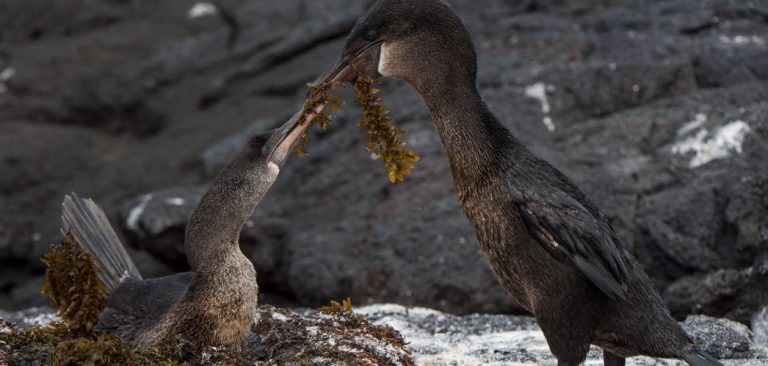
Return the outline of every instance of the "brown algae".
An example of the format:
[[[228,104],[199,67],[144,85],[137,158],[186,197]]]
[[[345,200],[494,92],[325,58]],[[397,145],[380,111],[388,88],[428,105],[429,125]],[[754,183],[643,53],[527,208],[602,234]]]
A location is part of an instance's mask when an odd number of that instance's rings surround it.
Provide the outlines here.
[[[105,306],[108,296],[107,288],[98,278],[99,270],[94,264],[92,256],[81,249],[75,242],[71,233],[67,233],[63,241],[59,243],[52,244],[49,250],[43,256],[42,261],[47,266],[44,283],[41,292],[50,298],[52,307],[64,321],[63,325],[67,326],[71,332],[84,335],[92,333]]]
[[[366,149],[384,162],[388,175],[388,179],[393,183],[404,180],[405,176],[410,175],[415,163],[420,159],[414,152],[405,147],[406,143],[399,138],[407,132],[394,126],[388,116],[389,110],[383,106],[381,98],[377,94],[381,91],[373,86],[382,82],[360,72],[356,77],[353,86],[356,96],[355,102],[362,107],[363,118],[356,126],[366,129],[369,137]],[[317,114],[311,123],[319,125],[323,129],[327,128],[333,118],[322,108],[325,104],[337,113],[344,104],[339,95],[331,92],[339,83],[326,82],[318,85],[309,84],[310,95],[304,105],[303,114],[299,123],[304,124],[311,114]],[[300,140],[299,146],[295,150],[298,155],[302,156],[306,154],[307,131]]]

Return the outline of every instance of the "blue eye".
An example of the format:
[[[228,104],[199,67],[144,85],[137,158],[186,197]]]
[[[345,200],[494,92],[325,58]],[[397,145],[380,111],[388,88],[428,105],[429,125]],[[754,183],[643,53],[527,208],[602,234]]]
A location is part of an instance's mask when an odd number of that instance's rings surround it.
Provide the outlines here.
[[[364,34],[363,36],[365,40],[370,42],[375,40],[375,34],[373,31],[369,31],[365,33]]]
[[[269,154],[271,151],[271,149],[269,145],[265,145],[262,149],[262,153],[265,154]]]

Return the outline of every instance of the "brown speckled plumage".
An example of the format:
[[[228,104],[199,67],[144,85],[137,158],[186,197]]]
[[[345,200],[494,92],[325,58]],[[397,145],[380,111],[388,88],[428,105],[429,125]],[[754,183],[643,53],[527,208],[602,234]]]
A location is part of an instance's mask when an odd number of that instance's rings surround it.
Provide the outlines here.
[[[103,240],[105,232],[111,231],[111,227],[95,204],[74,204],[83,200],[68,198],[64,204],[65,212],[73,212],[77,215],[65,215],[65,227],[77,227],[75,238],[87,250],[97,257],[122,259],[118,261],[102,261],[104,273],[112,277],[108,282],[118,284],[110,287],[110,298],[98,324],[98,329],[115,332],[134,347],[145,348],[182,339],[197,347],[223,346],[238,350],[251,329],[257,305],[258,290],[256,272],[252,264],[239,248],[239,235],[244,223],[275,181],[293,143],[306,127],[297,127],[295,117],[278,129],[252,138],[248,146],[225,167],[202,198],[187,225],[184,247],[192,271],[155,279],[142,279],[138,272],[127,268],[132,262],[117,239]]]

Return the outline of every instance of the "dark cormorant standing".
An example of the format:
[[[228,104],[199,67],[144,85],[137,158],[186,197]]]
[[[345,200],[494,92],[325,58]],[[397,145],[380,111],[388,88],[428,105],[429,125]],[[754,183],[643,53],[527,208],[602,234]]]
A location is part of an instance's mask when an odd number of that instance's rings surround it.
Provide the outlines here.
[[[533,154],[510,133],[488,109],[476,88],[476,53],[468,31],[446,3],[439,0],[379,0],[361,17],[351,32],[338,63],[322,79],[351,79],[359,69],[407,81],[421,94],[433,117],[448,155],[459,202],[474,230],[480,246],[499,281],[518,302],[535,316],[559,365],[579,365],[585,360],[590,343],[605,349],[604,365],[624,365],[626,357],[637,355],[683,359],[693,366],[720,365],[718,361],[700,351],[672,317],[639,264],[624,248],[607,219],[561,172]]]
[[[95,263],[102,271],[100,276],[110,292],[108,303],[100,318],[97,330],[113,331],[131,345],[141,348],[156,346],[180,337],[198,347],[223,346],[238,350],[251,329],[256,309],[258,292],[256,272],[252,264],[239,248],[239,235],[244,223],[275,181],[293,144],[310,124],[298,125],[298,114],[280,128],[253,137],[245,149],[229,162],[205,193],[187,225],[184,246],[188,261],[192,271],[154,279],[143,279],[114,232],[103,212],[93,201],[71,196],[65,198],[63,219],[65,230],[70,230],[78,244],[94,256]]]

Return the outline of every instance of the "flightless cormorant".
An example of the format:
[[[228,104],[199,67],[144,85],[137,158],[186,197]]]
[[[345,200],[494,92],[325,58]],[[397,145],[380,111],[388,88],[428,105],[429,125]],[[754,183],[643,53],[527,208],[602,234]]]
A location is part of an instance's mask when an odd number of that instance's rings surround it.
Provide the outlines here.
[[[320,80],[339,79],[350,81],[360,71],[406,80],[420,93],[431,113],[448,156],[459,203],[475,232],[480,247],[499,281],[518,302],[535,316],[560,366],[579,365],[585,360],[590,343],[605,349],[604,363],[608,366],[624,365],[626,357],[637,355],[683,359],[695,366],[720,365],[718,361],[698,349],[669,312],[643,270],[618,238],[606,217],[561,172],[533,154],[503,126],[483,101],[476,86],[476,53],[470,35],[459,18],[443,0],[378,0],[358,21],[351,32],[339,60]]]
[[[298,125],[299,112],[293,118],[277,129],[252,137],[245,149],[230,161],[214,181],[194,211],[186,228],[184,246],[191,271],[154,279],[143,279],[112,228],[103,212],[93,201],[79,198],[75,195],[67,196],[63,204],[64,230],[70,230],[77,243],[94,256],[94,261],[101,270],[100,277],[110,292],[108,301],[96,329],[114,332],[134,347],[147,348],[174,341],[179,337],[196,347],[225,346],[238,351],[252,327],[257,304],[258,288],[255,267],[239,248],[239,236],[244,223],[275,181],[294,143],[310,124]]]

